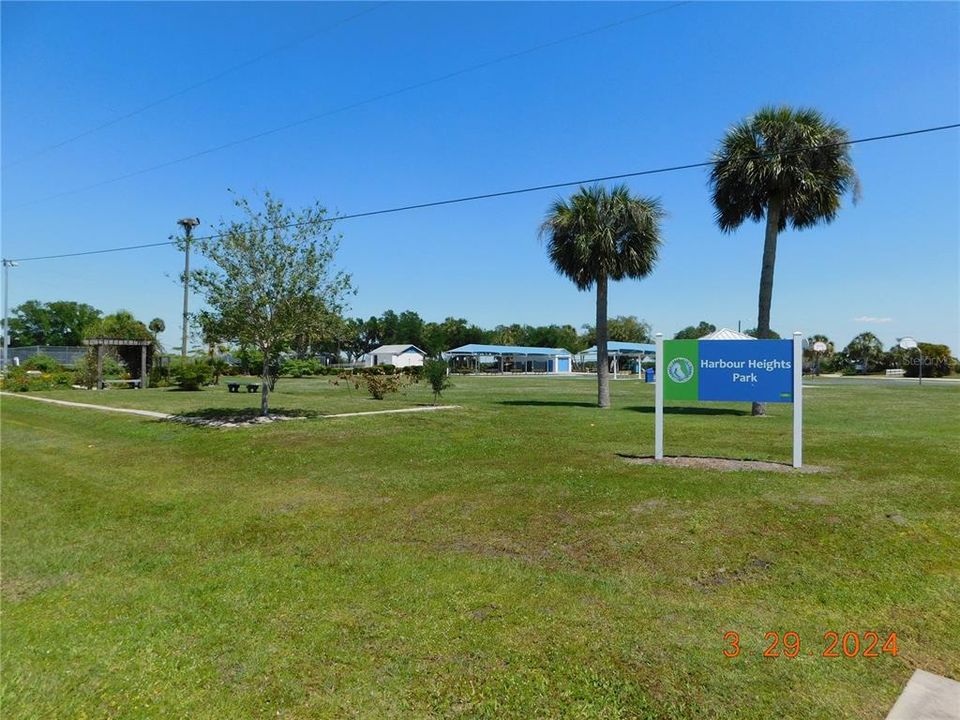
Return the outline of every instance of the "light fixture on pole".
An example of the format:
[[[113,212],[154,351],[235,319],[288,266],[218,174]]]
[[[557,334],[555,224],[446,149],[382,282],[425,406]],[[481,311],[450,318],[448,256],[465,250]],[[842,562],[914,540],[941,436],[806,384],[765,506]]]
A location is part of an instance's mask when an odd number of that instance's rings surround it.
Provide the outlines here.
[[[922,381],[923,359],[922,352],[917,341],[913,337],[907,336],[906,337],[898,338],[898,344],[900,348],[906,350],[917,349],[918,353],[918,376],[919,380],[918,384],[922,386]]]
[[[183,298],[182,331],[181,363],[185,362],[187,353],[188,337],[188,318],[190,255],[190,245],[192,230],[201,223],[199,218],[182,218],[176,222],[183,228],[185,236],[185,261],[183,277]]]
[[[9,313],[9,268],[19,266],[16,262],[6,259],[2,259],[3,275],[3,327],[2,350],[2,368],[6,370],[8,362],[8,353],[10,342],[10,335],[9,326],[10,322]]]

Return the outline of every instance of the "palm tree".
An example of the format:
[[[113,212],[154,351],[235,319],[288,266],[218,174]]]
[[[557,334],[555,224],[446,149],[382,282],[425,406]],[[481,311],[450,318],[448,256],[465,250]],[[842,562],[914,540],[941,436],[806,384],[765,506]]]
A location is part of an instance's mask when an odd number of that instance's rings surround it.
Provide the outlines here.
[[[717,224],[723,232],[733,232],[748,219],[758,221],[767,219],[759,293],[757,332],[762,339],[769,336],[773,281],[778,235],[788,225],[798,230],[833,221],[838,213],[843,195],[852,190],[855,202],[859,195],[859,183],[850,157],[847,131],[812,109],[794,109],[785,106],[765,108],[731,128],[724,137],[714,159],[710,180]],[[762,415],[766,411],[762,403],[753,403],[753,415]]]
[[[579,290],[585,291],[595,284],[597,293],[596,336],[598,371],[598,404],[601,409],[610,407],[609,386],[607,309],[608,299],[608,281],[645,277],[652,271],[656,263],[661,242],[660,223],[664,214],[658,199],[632,196],[625,185],[619,185],[608,191],[602,186],[582,187],[568,200],[556,200],[539,232],[547,241],[548,254],[558,272],[572,280]]]
[[[828,360],[832,358],[835,352],[835,347],[833,342],[828,336],[821,334],[814,334],[809,337],[806,342],[808,351],[808,354],[814,354],[815,358],[815,374],[819,376],[820,374],[821,361],[825,355]],[[826,349],[820,352],[815,351],[815,345],[822,342]]]

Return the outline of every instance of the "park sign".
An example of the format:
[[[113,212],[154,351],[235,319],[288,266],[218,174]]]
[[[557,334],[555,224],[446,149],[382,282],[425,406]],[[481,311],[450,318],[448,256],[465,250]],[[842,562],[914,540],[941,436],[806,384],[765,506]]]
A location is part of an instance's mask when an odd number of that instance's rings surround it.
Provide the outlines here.
[[[789,340],[680,340],[664,341],[664,399],[671,400],[710,401],[793,402],[793,342]]]
[[[658,332],[656,356],[655,459],[663,459],[663,406],[665,400],[696,402],[757,402],[793,404],[793,466],[800,468],[802,461],[802,336],[797,331],[791,340],[665,340]]]

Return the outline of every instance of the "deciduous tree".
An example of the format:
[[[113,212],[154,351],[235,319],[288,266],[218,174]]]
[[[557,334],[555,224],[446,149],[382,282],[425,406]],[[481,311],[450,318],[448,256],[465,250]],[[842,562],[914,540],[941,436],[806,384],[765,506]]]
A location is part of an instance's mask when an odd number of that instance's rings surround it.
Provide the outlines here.
[[[193,242],[209,263],[194,273],[195,285],[204,297],[215,333],[221,339],[257,348],[262,355],[261,415],[267,415],[271,361],[276,363],[280,352],[301,335],[322,336],[331,332],[341,312],[346,295],[352,289],[350,276],[333,267],[340,238],[332,233],[332,224],[325,209],[319,203],[296,212],[288,209],[268,192],[263,195],[263,209],[255,209],[247,199],[239,198],[234,202],[244,219],[221,223],[217,232],[208,238],[198,238]]]

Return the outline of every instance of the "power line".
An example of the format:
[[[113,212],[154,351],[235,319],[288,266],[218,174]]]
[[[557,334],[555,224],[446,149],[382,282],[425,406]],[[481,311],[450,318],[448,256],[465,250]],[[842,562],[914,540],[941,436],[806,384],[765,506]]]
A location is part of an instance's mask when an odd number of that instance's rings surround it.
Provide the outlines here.
[[[324,27],[301,36],[288,43],[280,45],[242,62],[229,67],[213,75],[143,105],[139,107],[65,139],[42,148],[30,154],[5,164],[3,168],[15,166],[98,132],[129,119],[169,101],[214,82],[234,72],[250,66],[271,56],[285,51],[354,20],[387,4],[386,0],[373,5]]]
[[[634,15],[603,25],[507,54],[422,81],[408,85],[358,101],[309,116],[171,160],[77,188],[58,193],[14,206],[20,208],[84,192],[186,162],[328,117],[442,82],[561,44],[604,31],[691,3],[693,0],[683,0],[667,6]]]
[[[717,159],[650,169],[546,184],[420,203],[336,216],[312,222],[294,223],[266,228],[270,230],[287,229],[293,227],[404,212],[413,210],[457,204],[574,186],[682,171],[691,169],[710,167],[718,163]],[[778,155],[786,155],[824,148],[847,146],[919,135],[960,128],[960,122],[824,144],[802,147],[784,151],[773,151],[757,154],[756,159]],[[16,262],[64,258],[123,251],[176,244],[176,239],[168,241],[90,251],[11,259]],[[194,241],[222,238],[223,233],[194,237]]]
[[[55,259],[109,253],[164,246],[175,244],[175,240],[167,240],[169,241],[158,242],[104,249],[42,256],[38,256],[11,260],[14,262]]]

